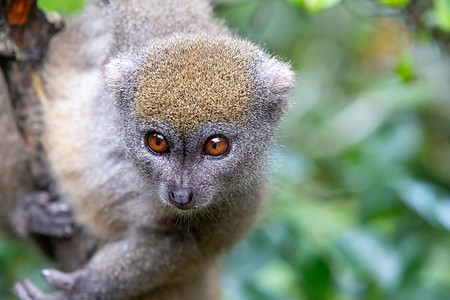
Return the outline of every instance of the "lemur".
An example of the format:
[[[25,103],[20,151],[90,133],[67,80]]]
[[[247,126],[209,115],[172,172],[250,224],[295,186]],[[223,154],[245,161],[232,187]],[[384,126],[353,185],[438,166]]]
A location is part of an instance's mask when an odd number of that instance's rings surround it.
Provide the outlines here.
[[[204,0],[153,0],[149,1],[125,0],[92,2],[81,17],[71,21],[51,42],[42,74],[48,101],[44,114],[46,128],[44,143],[61,198],[70,206],[77,221],[97,243],[97,251],[84,267],[71,273],[49,270],[42,271],[45,280],[57,290],[46,295],[27,280],[14,286],[16,293],[23,300],[135,299],[196,300],[219,299],[216,272],[217,259],[247,232],[265,199],[266,175],[270,152],[280,119],[288,106],[288,93],[294,84],[295,76],[289,65],[267,54],[258,46],[238,37],[225,26],[224,22],[214,18],[211,4]]]

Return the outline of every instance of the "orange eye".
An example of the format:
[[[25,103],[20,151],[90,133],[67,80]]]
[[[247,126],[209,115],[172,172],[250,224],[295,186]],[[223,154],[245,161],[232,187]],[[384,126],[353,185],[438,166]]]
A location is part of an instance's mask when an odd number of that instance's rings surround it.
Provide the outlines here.
[[[228,143],[227,139],[221,136],[213,136],[209,138],[208,138],[204,146],[204,153],[211,156],[220,156],[224,154],[225,154],[228,149]]]
[[[151,151],[155,152],[156,153],[165,153],[169,151],[169,146],[167,141],[164,136],[158,133],[151,133],[147,135],[146,139],[147,145]]]

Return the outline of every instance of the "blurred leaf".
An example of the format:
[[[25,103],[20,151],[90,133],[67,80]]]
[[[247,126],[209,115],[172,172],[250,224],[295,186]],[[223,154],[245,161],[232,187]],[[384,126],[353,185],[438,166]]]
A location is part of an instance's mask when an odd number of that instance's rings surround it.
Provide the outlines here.
[[[354,101],[337,113],[319,128],[315,135],[315,144],[311,144],[315,149],[315,155],[320,156],[324,156],[333,155],[366,138],[381,126],[385,120],[391,117],[393,113],[407,109],[413,109],[422,105],[428,101],[430,92],[428,87],[422,84],[410,85],[406,85],[398,84],[394,81],[388,81],[376,86],[371,90],[367,90]]]
[[[279,176],[283,183],[288,184],[297,184],[303,182],[311,176],[311,172],[313,172],[313,166],[311,161],[300,153],[292,151],[288,149],[279,147],[280,148],[273,152],[271,161],[273,166],[271,169],[272,176]]]
[[[329,300],[330,298],[332,285],[331,278],[331,273],[329,263],[324,258],[319,256],[313,257],[308,257],[304,263],[300,265],[300,270],[302,275],[304,288],[310,299],[321,300]]]
[[[299,6],[303,4],[303,0],[286,0],[289,2],[297,6]]]
[[[441,198],[433,187],[432,185],[422,182],[404,179],[406,180],[400,180],[394,184],[399,193],[401,199],[410,207],[431,224],[435,226],[440,225],[450,231],[450,197]]]
[[[430,244],[423,244],[423,240],[414,234],[409,234],[402,237],[398,247],[399,250],[404,263],[404,269],[403,276],[402,280],[404,285],[408,286],[409,283],[414,283],[416,278],[418,277],[423,267],[426,263],[426,259],[430,249]]]
[[[390,291],[396,288],[400,281],[403,269],[403,262],[401,257],[397,251],[391,246],[386,243],[381,237],[370,231],[365,229],[356,229],[345,234],[338,240],[338,246],[348,260],[354,263],[356,267],[368,274],[384,291]]]
[[[439,26],[442,30],[446,31],[450,31],[450,0],[434,0],[434,10],[436,14]]]
[[[329,8],[339,3],[342,0],[287,0],[290,2],[295,5],[299,5],[303,6],[306,10],[312,13],[315,13]]]
[[[410,1],[411,0],[377,0],[382,4],[394,7],[403,7],[407,5]]]
[[[391,119],[383,125],[379,132],[361,145],[363,151],[370,156],[365,159],[366,163],[370,164],[371,162],[389,171],[394,176],[402,175],[396,171],[400,164],[404,164],[413,159],[418,155],[424,141],[424,133],[421,121],[417,115],[410,113],[398,114],[395,119]],[[368,171],[372,171],[370,165],[365,167]]]
[[[41,9],[49,11],[55,11],[62,14],[63,15],[72,14],[78,12],[80,12],[83,8],[85,4],[85,0],[72,0],[68,1],[52,0],[38,0],[38,5]]]
[[[326,247],[330,246],[331,238],[338,235],[342,231],[351,227],[355,222],[355,216],[350,213],[354,208],[356,203],[344,199],[332,201],[315,201],[311,199],[299,202],[298,196],[292,199],[283,206],[279,204],[274,207],[277,211],[287,223],[291,227],[299,231],[305,231],[308,236],[314,237],[315,242],[322,247]],[[299,194],[292,194],[292,198]]]
[[[257,275],[256,280],[267,292],[272,291],[273,295],[277,291],[285,291],[283,299],[293,299],[295,296],[288,296],[292,290],[295,286],[296,270],[292,268],[292,266],[282,261],[275,261],[269,264]]]
[[[448,292],[450,292],[450,275],[448,271],[450,263],[450,257],[448,254],[450,247],[450,243],[444,239],[440,239],[439,242],[427,246],[431,249],[428,254],[425,258],[426,259],[426,263],[420,274],[422,278],[426,278],[428,280],[422,285],[425,287],[430,287],[434,282],[434,285],[442,285],[442,287],[446,287]],[[450,297],[450,293],[446,295],[450,298]]]
[[[409,55],[403,54],[405,55],[402,55],[396,71],[404,81],[408,82],[412,80],[414,76],[414,62],[411,56]]]

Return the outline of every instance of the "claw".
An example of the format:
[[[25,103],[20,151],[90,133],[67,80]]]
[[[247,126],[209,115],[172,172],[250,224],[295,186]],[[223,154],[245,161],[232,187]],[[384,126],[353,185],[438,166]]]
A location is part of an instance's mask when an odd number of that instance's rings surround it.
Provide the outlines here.
[[[68,225],[66,226],[64,226],[64,231],[65,235],[69,237],[73,235],[74,233],[74,228],[72,226]]]
[[[73,286],[75,282],[75,281],[74,277],[70,274],[65,273],[52,269],[45,269],[41,271],[41,274],[46,282],[56,288],[60,288],[66,290],[70,290]]]
[[[70,209],[68,205],[65,203],[59,202],[59,201],[57,202],[51,202],[48,204],[48,208],[49,212],[56,215],[57,214],[66,214],[70,213]]]

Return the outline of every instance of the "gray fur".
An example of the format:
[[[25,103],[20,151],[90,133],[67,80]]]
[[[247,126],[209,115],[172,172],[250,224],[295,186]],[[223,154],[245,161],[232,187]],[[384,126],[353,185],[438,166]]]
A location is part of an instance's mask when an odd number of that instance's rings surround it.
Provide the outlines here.
[[[68,275],[50,271],[45,273],[47,281],[61,290],[42,299],[141,299],[217,299],[217,280],[207,274],[213,273],[218,256],[237,242],[248,229],[263,202],[265,179],[264,171],[268,160],[268,153],[280,119],[286,108],[287,92],[293,86],[294,76],[289,67],[254,47],[247,52],[252,79],[252,100],[247,118],[229,122],[204,122],[187,136],[179,133],[169,123],[159,120],[134,118],[133,113],[136,91],[136,79],[147,56],[152,55],[152,43],[160,43],[167,36],[175,34],[187,40],[196,35],[208,36],[213,43],[225,36],[238,46],[248,43],[230,35],[222,23],[213,19],[209,2],[201,0],[190,1],[178,0],[130,1],[112,1],[108,4],[92,5],[85,15],[67,26],[66,30],[52,42],[47,65],[43,74],[50,103],[45,115],[47,130],[46,146],[55,176],[58,180],[62,196],[72,208],[78,220],[96,240],[100,241],[99,250],[83,269]],[[232,149],[223,157],[205,157],[202,147],[207,138],[219,133],[229,139]],[[171,148],[169,154],[157,155],[149,152],[144,142],[144,136],[154,130],[166,136]],[[179,210],[168,202],[169,190],[180,187],[193,193],[194,206],[187,210]],[[15,288],[22,295],[33,293],[27,282]]]

